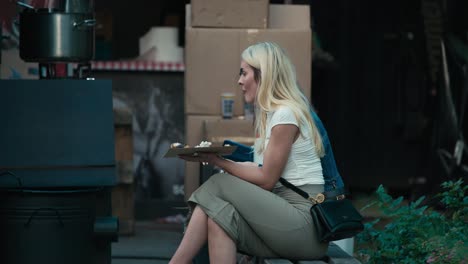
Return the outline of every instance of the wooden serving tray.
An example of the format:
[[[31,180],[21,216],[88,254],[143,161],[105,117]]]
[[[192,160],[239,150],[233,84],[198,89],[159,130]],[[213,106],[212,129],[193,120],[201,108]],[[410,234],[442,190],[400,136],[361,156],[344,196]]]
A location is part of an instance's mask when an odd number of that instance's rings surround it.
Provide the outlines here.
[[[212,147],[202,147],[194,148],[196,147],[184,148],[172,148],[168,149],[168,150],[164,156],[165,158],[172,157],[176,157],[179,155],[188,155],[197,156],[199,152],[200,153],[214,153],[220,155],[228,155],[233,153],[237,148],[237,146],[216,146]]]

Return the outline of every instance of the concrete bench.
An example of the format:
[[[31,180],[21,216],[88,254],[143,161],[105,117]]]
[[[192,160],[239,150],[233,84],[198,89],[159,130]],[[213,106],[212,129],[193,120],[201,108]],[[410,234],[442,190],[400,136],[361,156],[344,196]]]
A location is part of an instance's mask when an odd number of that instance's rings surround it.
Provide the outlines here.
[[[264,259],[258,262],[264,264],[328,264],[358,264],[362,263],[352,256],[351,256],[341,249],[339,246],[332,242],[329,246],[328,250],[327,255],[323,260],[305,260],[293,261],[285,259],[277,259],[279,258],[271,259]]]

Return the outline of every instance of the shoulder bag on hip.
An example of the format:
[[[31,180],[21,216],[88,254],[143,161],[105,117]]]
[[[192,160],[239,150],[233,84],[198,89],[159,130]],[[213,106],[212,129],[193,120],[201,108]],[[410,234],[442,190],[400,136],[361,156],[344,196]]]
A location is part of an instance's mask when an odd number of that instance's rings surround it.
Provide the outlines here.
[[[311,197],[305,192],[292,184],[283,178],[280,178],[280,182],[286,187],[291,189],[306,199],[310,200],[313,204],[310,210],[312,217],[316,223],[318,236],[320,241],[326,242],[344,239],[353,237],[362,231],[364,227],[362,221],[363,219],[361,215],[353,205],[349,199],[347,199],[342,189],[335,189],[331,191],[320,193],[315,197]]]

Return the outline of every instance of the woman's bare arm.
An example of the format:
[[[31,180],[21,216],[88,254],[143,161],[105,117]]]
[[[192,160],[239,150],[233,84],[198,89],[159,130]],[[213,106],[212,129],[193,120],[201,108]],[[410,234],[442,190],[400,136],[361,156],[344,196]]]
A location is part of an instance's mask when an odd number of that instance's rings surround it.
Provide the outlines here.
[[[292,145],[297,137],[299,130],[297,126],[288,124],[286,125],[275,125],[272,129],[268,145],[264,153],[263,166],[261,167],[254,163],[248,162],[235,162],[213,155],[206,155],[206,161],[221,168],[230,174],[257,185],[271,191],[281,176],[286,165],[291,149]]]

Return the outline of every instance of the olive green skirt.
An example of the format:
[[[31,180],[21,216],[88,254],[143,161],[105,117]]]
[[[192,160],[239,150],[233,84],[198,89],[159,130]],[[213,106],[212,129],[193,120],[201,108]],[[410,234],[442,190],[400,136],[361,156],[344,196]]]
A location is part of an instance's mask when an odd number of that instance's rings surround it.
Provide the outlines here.
[[[309,211],[312,203],[288,188],[284,187],[276,188],[271,192],[226,173],[220,173],[212,176],[192,194],[188,201],[192,210],[197,205],[227,233],[236,244],[239,251],[249,255],[264,257],[281,257],[291,259],[315,259],[323,257],[326,253],[328,244],[319,242],[317,238],[316,229]],[[303,185],[301,189],[314,196],[318,193],[323,191],[323,185]]]

